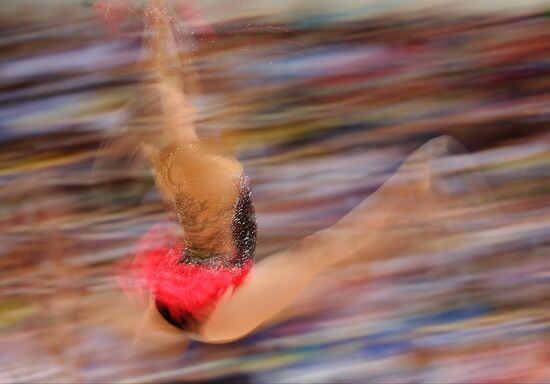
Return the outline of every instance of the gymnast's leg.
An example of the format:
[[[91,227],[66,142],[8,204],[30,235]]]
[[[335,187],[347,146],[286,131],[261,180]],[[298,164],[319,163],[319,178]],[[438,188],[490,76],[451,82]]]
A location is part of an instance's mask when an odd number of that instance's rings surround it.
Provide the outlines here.
[[[303,240],[297,245],[270,256],[258,263],[242,286],[235,290],[226,292],[210,317],[200,329],[200,335],[205,342],[225,342],[237,339],[245,335],[275,316],[295,299],[311,282],[314,278],[329,267],[352,257],[358,252],[368,255],[370,245],[376,242],[378,232],[400,203],[406,198],[419,200],[422,196],[430,193],[430,162],[445,153],[449,138],[443,137],[428,142],[413,153],[393,176],[380,188],[334,225]]]

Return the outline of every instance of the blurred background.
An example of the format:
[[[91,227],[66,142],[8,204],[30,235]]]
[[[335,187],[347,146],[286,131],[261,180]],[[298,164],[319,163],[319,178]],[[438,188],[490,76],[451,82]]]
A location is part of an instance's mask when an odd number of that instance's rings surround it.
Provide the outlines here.
[[[130,253],[147,228],[168,214],[156,192],[148,169],[139,160],[92,172],[98,149],[108,138],[124,134],[128,101],[134,96],[139,77],[136,68],[141,42],[141,23],[132,10],[139,3],[120,0],[98,3],[70,0],[0,2],[0,382],[242,382],[265,383],[337,382],[550,383],[550,129],[550,3],[536,0],[456,2],[433,0],[248,1],[222,0],[181,1],[180,50],[190,53],[196,87],[190,98],[197,111],[197,122],[201,135],[226,138],[249,172],[259,223],[258,259],[332,223],[376,189],[413,150],[432,137],[448,134],[463,142],[473,162],[448,162],[447,191],[468,207],[407,233],[399,222],[416,222],[423,210],[399,211],[392,238],[400,244],[393,249],[382,243],[380,253],[320,277],[278,321],[240,341],[225,345],[207,345],[191,342],[183,352],[156,351],[138,361],[122,358],[131,346],[129,337],[113,324],[124,324],[124,313],[117,312],[115,267]]]

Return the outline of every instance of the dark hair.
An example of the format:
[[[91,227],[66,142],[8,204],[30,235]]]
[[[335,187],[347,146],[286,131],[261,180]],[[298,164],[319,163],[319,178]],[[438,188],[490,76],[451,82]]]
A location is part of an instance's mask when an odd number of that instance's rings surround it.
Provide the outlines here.
[[[241,265],[247,261],[254,258],[257,236],[257,225],[254,206],[253,203],[248,178],[244,176],[241,185],[238,202],[237,203],[233,223],[232,233],[237,252],[237,258],[236,263]]]

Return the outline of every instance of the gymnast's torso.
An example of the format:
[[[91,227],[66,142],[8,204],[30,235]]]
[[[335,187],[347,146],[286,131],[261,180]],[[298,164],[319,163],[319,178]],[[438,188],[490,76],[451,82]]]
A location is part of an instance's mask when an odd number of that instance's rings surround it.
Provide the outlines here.
[[[156,308],[166,321],[178,328],[197,333],[202,322],[206,320],[218,301],[229,288],[235,288],[242,283],[253,264],[257,228],[248,177],[238,162],[204,147],[202,143],[187,143],[171,146],[162,152],[154,169],[157,186],[174,215],[179,231],[167,231],[165,225],[152,228],[143,238],[138,251],[137,266],[145,284],[153,296]]]

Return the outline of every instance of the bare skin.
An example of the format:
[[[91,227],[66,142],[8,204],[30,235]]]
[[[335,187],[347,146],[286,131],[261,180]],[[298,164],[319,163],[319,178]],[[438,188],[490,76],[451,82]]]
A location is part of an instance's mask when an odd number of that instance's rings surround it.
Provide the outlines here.
[[[418,199],[430,192],[430,163],[445,151],[448,139],[441,138],[422,147],[411,155],[395,175],[378,190],[334,225],[302,240],[293,247],[271,255],[257,264],[242,285],[236,290],[228,290],[194,337],[205,342],[216,343],[227,342],[241,338],[267,322],[292,303],[314,278],[333,266],[361,254],[367,255],[376,242],[377,233],[404,198]],[[176,196],[187,196],[189,207],[195,202],[202,202],[203,209],[188,209],[194,212],[193,226],[182,223],[186,243],[202,248],[218,250],[230,243],[231,230],[230,226],[231,210],[238,197],[237,181],[243,169],[238,160],[215,145],[200,140],[194,129],[192,111],[173,65],[179,60],[166,5],[160,0],[151,0],[146,11],[145,50],[150,57],[144,64],[152,74],[151,81],[145,86],[160,97],[162,117],[158,135],[144,138],[140,146],[154,172],[157,188],[167,203],[172,203]],[[181,332],[168,324],[160,315],[152,303],[138,326],[137,338],[145,341],[162,336],[172,340]],[[222,241],[213,241],[214,236]],[[230,212],[226,216],[220,212]]]

